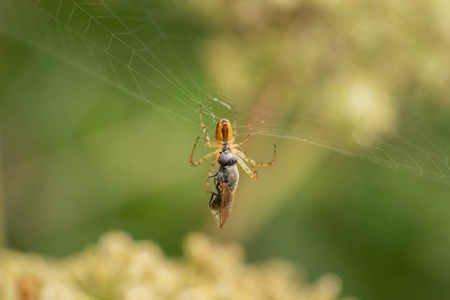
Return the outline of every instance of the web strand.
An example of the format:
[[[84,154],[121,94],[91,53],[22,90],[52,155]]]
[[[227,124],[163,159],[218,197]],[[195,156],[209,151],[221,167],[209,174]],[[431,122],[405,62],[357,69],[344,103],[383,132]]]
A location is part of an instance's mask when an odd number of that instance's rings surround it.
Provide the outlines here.
[[[201,102],[204,106],[204,113],[210,126],[216,121],[215,108],[225,108],[231,113],[236,111],[247,113],[250,109],[237,101],[226,100],[208,92],[196,80],[192,73],[149,10],[139,11],[132,9],[125,12],[102,0],[78,2],[71,0],[48,1],[4,0],[0,5],[0,29],[2,33],[53,56],[103,81],[137,99],[147,102],[165,114],[194,126],[198,126],[198,108]],[[287,130],[282,123],[267,122],[274,112],[255,107],[253,113],[254,123],[239,126],[239,135],[258,135],[290,140],[311,145],[360,159],[411,173],[450,185],[450,167],[448,161],[448,143],[442,141],[431,131],[417,130],[417,138],[423,139],[424,143],[412,142],[400,136],[386,141],[379,141],[372,145],[356,141],[351,145],[333,139],[326,124],[332,121],[335,116],[324,115],[320,112],[309,113],[283,112],[285,118],[293,118],[301,124]],[[175,101],[186,107],[193,116],[174,112],[158,99],[158,93],[162,94],[170,101]],[[177,64],[182,70],[181,74],[176,74],[168,62]],[[310,130],[302,124],[308,124],[316,130]],[[150,40],[141,38],[151,36]]]

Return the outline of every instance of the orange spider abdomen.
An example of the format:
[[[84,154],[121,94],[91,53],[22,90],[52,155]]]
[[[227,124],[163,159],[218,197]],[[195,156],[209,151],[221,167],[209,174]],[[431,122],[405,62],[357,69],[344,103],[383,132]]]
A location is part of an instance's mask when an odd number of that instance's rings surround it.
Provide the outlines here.
[[[215,137],[216,142],[221,142],[225,144],[227,144],[231,142],[233,137],[233,134],[231,125],[228,119],[222,118],[218,123],[216,128]]]

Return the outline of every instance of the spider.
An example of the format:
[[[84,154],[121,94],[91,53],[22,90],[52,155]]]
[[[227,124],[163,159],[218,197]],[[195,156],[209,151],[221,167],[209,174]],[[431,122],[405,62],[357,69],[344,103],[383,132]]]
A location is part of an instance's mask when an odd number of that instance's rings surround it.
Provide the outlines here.
[[[198,141],[200,137],[197,137],[189,161],[190,165],[194,168],[209,158],[214,157],[214,159],[207,178],[206,185],[206,189],[207,193],[212,193],[209,189],[209,180],[218,159],[224,146],[228,146],[233,154],[237,155],[238,159],[238,163],[242,168],[253,180],[257,180],[257,175],[255,167],[266,166],[271,166],[274,164],[276,156],[276,145],[274,145],[274,152],[272,161],[269,163],[257,163],[250,158],[248,156],[242,146],[246,142],[250,139],[250,135],[240,142],[235,145],[236,125],[236,117],[234,121],[234,128],[235,130],[234,135],[229,119],[221,118],[216,127],[215,138],[215,142],[211,142],[206,128],[203,121],[202,111],[202,107],[200,104],[200,118],[201,124],[204,134],[205,146],[212,148],[216,147],[216,150],[208,154],[196,162],[193,162],[192,158]],[[250,169],[246,163],[250,164],[251,170]],[[242,150],[238,150],[239,147]]]

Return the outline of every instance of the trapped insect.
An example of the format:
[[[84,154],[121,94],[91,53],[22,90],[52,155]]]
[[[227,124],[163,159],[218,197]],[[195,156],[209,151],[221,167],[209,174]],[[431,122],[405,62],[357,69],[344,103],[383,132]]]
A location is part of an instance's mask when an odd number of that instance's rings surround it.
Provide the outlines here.
[[[212,192],[211,198],[209,203],[209,207],[219,224],[221,229],[227,222],[230,215],[239,178],[239,173],[236,165],[238,161],[238,157],[232,153],[229,147],[226,145],[222,148],[221,154],[218,158],[218,163],[220,164],[220,168],[218,172],[210,177],[214,177],[215,185],[217,193]]]
[[[266,166],[273,166],[276,156],[276,145],[274,145],[274,152],[272,161],[269,163],[257,163],[250,158],[241,146],[250,139],[250,135],[240,142],[235,144],[236,128],[236,118],[234,121],[234,134],[229,120],[224,118],[220,119],[216,127],[215,136],[215,142],[211,142],[206,128],[203,121],[202,108],[200,104],[200,116],[201,124],[204,134],[204,139],[206,147],[217,148],[216,150],[206,155],[194,163],[192,159],[198,141],[200,137],[197,137],[189,161],[190,165],[194,168],[209,158],[214,157],[206,182],[206,189],[207,193],[213,193],[210,202],[210,208],[218,221],[221,229],[225,225],[229,217],[239,176],[236,164],[239,164],[244,171],[253,179],[257,180],[257,175],[255,167]],[[216,193],[209,191],[209,181],[211,177],[216,177],[215,180]],[[219,172],[213,176],[211,175],[217,162],[221,165]],[[230,176],[236,178],[235,183],[230,179]]]

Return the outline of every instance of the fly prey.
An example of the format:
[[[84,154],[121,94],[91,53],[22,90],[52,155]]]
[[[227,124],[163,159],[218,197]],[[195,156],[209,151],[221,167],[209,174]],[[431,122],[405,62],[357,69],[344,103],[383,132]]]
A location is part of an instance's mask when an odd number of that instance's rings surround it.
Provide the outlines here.
[[[214,180],[216,189],[216,193],[213,192],[209,203],[209,207],[217,221],[221,229],[225,226],[230,216],[237,186],[239,179],[239,173],[236,165],[238,161],[238,157],[232,153],[229,147],[225,144],[218,159],[220,166],[219,172],[209,177],[214,177]]]

